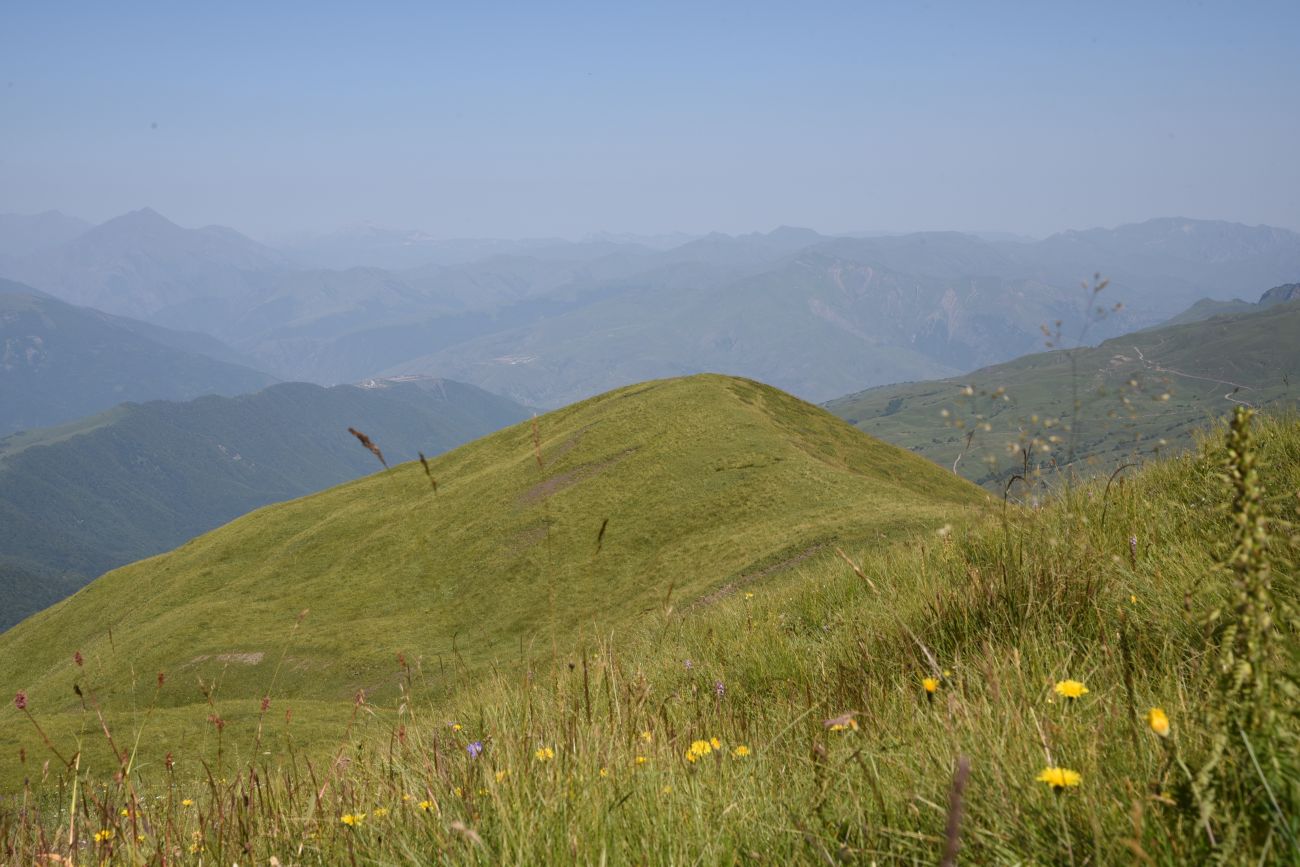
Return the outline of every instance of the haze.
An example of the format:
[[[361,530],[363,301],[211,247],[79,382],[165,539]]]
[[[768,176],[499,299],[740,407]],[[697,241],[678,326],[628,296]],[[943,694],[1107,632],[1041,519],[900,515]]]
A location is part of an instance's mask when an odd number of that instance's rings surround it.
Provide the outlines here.
[[[1109,225],[1172,214],[1300,228],[1300,173],[1293,153],[1300,134],[1297,4],[815,4],[544,4],[310,4],[269,9],[263,4],[64,4],[9,4],[0,43],[0,212],[62,211],[97,221],[148,204],[184,225],[226,224],[265,238],[367,221],[451,236],[580,236],[590,232],[745,232],[790,223],[834,231],[948,228],[1043,235],[1069,227]]]

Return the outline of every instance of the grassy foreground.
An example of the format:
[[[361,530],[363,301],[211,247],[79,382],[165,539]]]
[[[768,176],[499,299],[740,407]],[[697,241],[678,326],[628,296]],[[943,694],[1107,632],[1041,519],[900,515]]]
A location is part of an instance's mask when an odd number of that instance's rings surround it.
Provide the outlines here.
[[[1253,425],[1243,416],[1233,430],[1216,430],[1198,453],[1156,464],[1130,480],[1074,488],[1039,510],[1009,507],[1004,516],[858,552],[856,566],[830,560],[804,566],[796,579],[702,605],[676,608],[667,599],[642,627],[588,642],[552,666],[480,678],[447,703],[425,700],[426,671],[402,659],[391,662],[401,686],[382,734],[347,733],[328,762],[296,758],[288,741],[246,763],[183,776],[158,765],[90,778],[39,769],[47,755],[29,755],[30,785],[0,809],[0,843],[10,862],[31,863],[50,853],[82,863],[326,864],[457,863],[946,863],[958,845],[963,863],[1288,863],[1300,859],[1297,737],[1296,520],[1300,497],[1300,425],[1293,419]],[[356,706],[357,726],[381,716],[364,701]]]

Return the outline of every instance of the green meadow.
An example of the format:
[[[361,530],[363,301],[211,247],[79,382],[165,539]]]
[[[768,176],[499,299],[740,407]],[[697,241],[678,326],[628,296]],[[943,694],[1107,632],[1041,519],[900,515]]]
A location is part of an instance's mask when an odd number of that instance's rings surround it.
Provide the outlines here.
[[[0,638],[0,674],[24,694],[2,714],[8,796],[0,813],[0,844],[16,863],[46,857],[127,864],[540,864],[1205,863],[1288,863],[1300,858],[1296,587],[1300,425],[1294,417],[1238,418],[1204,433],[1196,449],[1110,481],[1056,484],[1044,503],[990,500],[979,489],[779,392],[742,379],[695,377],[627,388],[502,432],[431,462],[429,477],[418,463],[251,515],[169,554],[118,571]]]

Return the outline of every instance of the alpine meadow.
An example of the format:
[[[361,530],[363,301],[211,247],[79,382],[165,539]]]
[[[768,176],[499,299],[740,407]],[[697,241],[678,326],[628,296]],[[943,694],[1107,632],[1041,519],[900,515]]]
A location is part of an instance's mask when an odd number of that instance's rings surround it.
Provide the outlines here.
[[[1300,865],[1300,177],[1297,168],[1300,6],[1284,1],[1062,5],[1010,2],[618,4],[151,4],[14,6],[0,29],[0,599],[0,867],[229,867],[911,865]]]

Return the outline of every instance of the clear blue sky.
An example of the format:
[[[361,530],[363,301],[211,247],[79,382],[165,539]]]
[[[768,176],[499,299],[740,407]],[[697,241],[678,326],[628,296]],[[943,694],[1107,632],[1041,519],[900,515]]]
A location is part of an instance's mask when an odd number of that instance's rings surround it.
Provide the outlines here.
[[[1300,3],[1029,2],[675,3],[244,3],[9,2],[0,5],[0,212],[58,209],[97,220],[147,204],[187,226],[221,222],[259,236],[369,221],[454,236],[580,235],[593,231],[748,231],[792,223],[828,231],[935,228],[1005,230],[1032,234],[1175,215],[1300,227]]]

